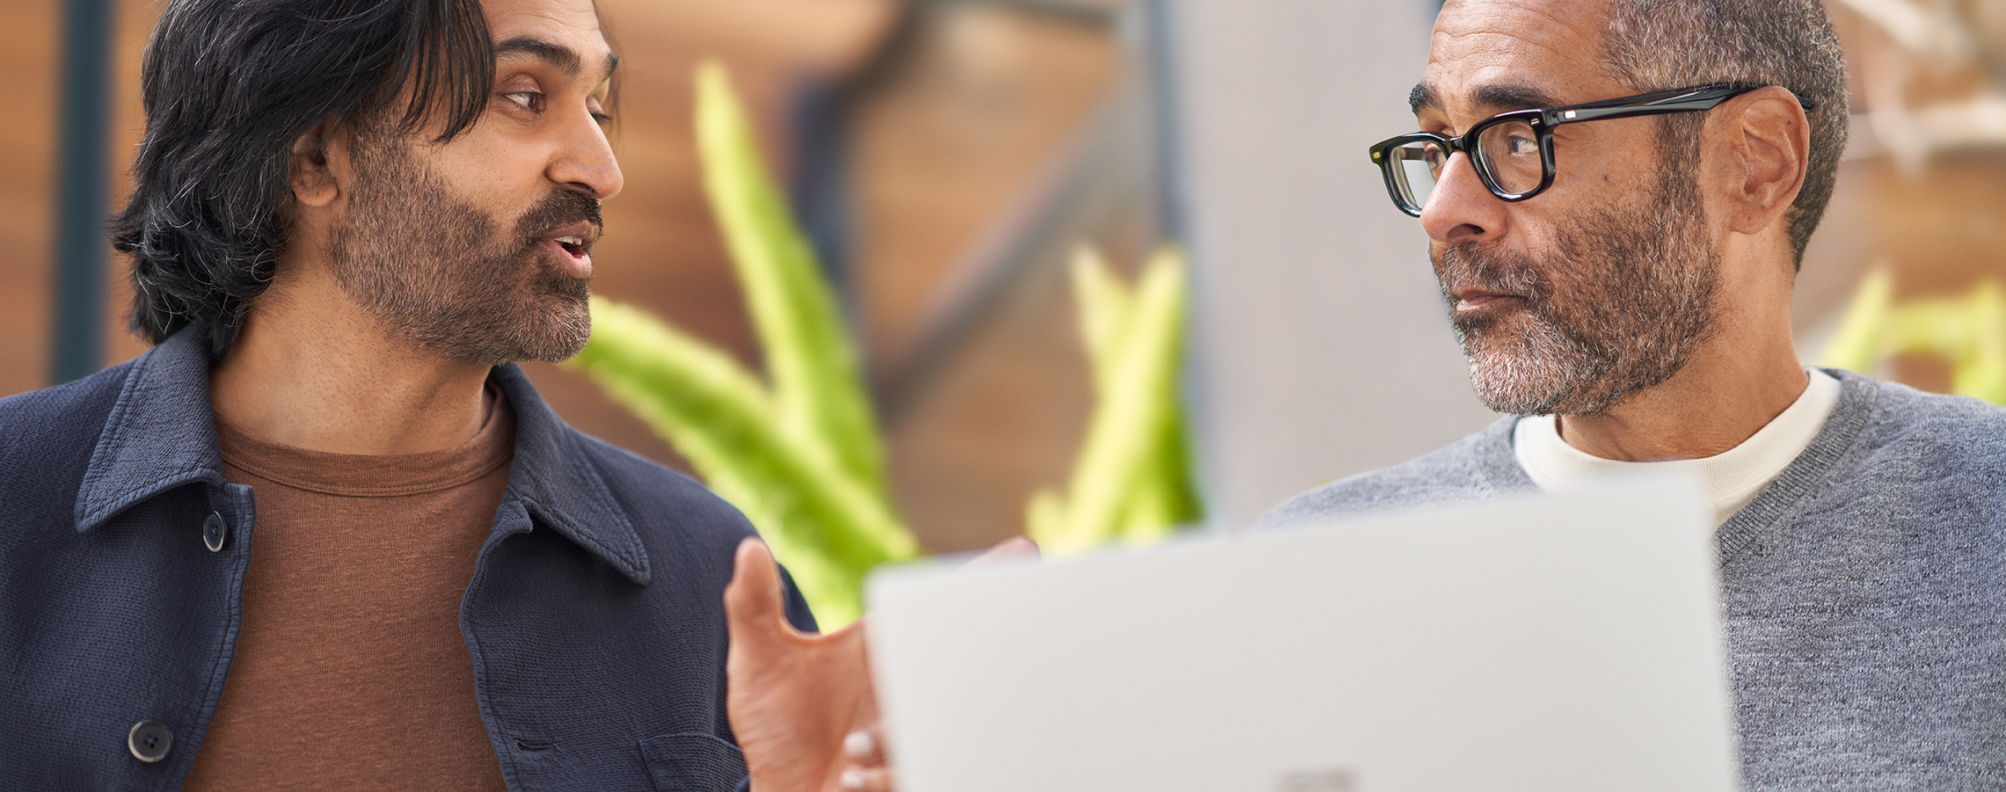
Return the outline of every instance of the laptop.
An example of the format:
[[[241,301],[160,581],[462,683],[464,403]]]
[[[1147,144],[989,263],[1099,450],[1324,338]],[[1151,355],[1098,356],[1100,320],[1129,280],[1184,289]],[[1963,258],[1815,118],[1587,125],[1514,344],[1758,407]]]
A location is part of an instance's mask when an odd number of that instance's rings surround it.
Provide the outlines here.
[[[1696,485],[1686,479],[1652,478],[1581,492],[1334,524],[1234,540],[1202,539],[1069,561],[958,571],[942,563],[893,568],[869,580],[869,647],[899,787],[906,792],[1422,792],[1612,790],[1733,791],[1739,780],[1722,643],[1713,539]]]

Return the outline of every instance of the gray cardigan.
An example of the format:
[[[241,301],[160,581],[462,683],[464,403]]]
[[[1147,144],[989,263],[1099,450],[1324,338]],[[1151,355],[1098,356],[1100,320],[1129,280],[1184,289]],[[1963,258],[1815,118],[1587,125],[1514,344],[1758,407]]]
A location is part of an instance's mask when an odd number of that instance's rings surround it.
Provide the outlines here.
[[[1718,536],[1726,625],[1746,784],[1750,790],[2006,790],[2006,410],[1970,399],[1934,395],[1834,370],[1844,389],[1822,431],[1767,489],[1720,528]],[[1349,478],[1292,500],[1267,517],[1265,528],[1427,504],[1477,501],[1538,490],[1513,457],[1512,432],[1517,418],[1506,418],[1477,434],[1406,464]]]

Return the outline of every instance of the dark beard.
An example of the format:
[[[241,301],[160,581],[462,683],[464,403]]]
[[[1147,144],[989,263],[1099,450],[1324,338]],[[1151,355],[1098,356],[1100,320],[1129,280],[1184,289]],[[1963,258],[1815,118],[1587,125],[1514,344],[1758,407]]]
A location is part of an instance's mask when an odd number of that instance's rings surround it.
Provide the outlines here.
[[[1473,387],[1490,410],[1511,414],[1600,415],[1622,402],[1626,397],[1666,381],[1679,372],[1712,331],[1712,308],[1718,281],[1719,255],[1709,242],[1695,179],[1690,173],[1673,173],[1668,165],[1648,205],[1631,210],[1605,209],[1586,216],[1576,227],[1561,230],[1557,249],[1537,262],[1524,253],[1467,244],[1444,248],[1435,263],[1456,335],[1469,365]],[[1450,284],[1459,283],[1526,297],[1508,312],[1456,317]]]
[[[577,353],[590,334],[588,281],[569,277],[540,240],[557,228],[583,219],[600,226],[599,201],[586,195],[558,188],[516,220],[509,234],[494,217],[454,197],[415,161],[396,134],[377,131],[359,134],[352,155],[359,181],[350,197],[348,218],[331,230],[327,250],[338,281],[347,296],[395,332],[448,359],[491,366],[523,360],[562,361]]]

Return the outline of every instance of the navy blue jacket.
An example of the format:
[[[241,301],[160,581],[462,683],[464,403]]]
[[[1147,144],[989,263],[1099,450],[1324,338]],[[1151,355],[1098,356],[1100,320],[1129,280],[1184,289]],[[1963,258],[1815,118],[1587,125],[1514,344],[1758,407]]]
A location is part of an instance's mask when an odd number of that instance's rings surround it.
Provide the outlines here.
[[[192,327],[130,362],[72,384],[0,400],[0,790],[174,790],[187,777],[216,708],[241,625],[242,586],[257,536],[251,491],[224,480],[208,387],[209,362],[201,329]],[[727,635],[721,597],[737,543],[755,532],[738,512],[688,479],[568,428],[548,409],[516,366],[503,366],[492,374],[515,412],[517,437],[509,482],[461,607],[460,622],[473,663],[479,707],[506,782],[516,790],[732,790],[746,777],[724,709]],[[789,616],[805,630],[813,620],[789,583]]]

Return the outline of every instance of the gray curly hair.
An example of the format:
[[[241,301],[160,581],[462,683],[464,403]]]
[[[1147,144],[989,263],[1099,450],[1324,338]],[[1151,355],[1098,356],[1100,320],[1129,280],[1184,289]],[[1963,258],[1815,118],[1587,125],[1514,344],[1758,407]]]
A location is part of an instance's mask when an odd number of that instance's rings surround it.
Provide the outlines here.
[[[1779,85],[1811,103],[1809,159],[1805,181],[1791,209],[1789,230],[1797,267],[1834,191],[1838,165],[1847,140],[1848,121],[1843,53],[1820,0],[1611,0],[1604,60],[1612,75],[1642,92],[1719,83]],[[1660,117],[1660,137],[1668,163],[1696,161],[1704,114],[1675,114]]]

